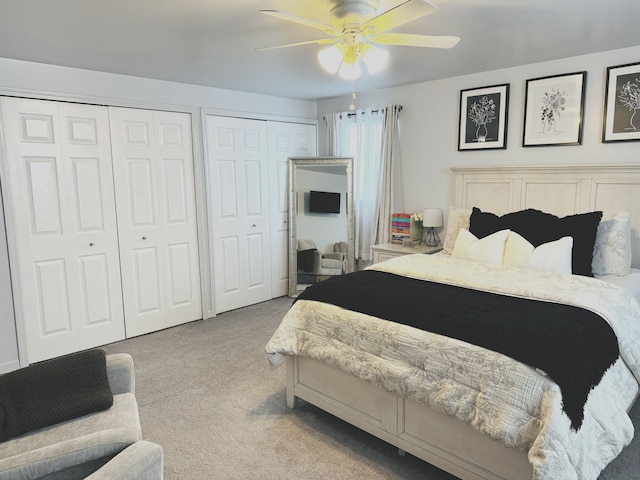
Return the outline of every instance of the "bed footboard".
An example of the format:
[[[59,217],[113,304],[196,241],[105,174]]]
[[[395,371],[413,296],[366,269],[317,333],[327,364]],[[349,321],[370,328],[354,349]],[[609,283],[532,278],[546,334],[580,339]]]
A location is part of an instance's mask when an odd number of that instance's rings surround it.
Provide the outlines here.
[[[287,405],[291,408],[295,407],[296,398],[300,398],[391,444],[464,480],[530,480],[533,475],[526,453],[516,452],[477,432],[468,426],[448,416],[431,410],[415,402],[401,398],[339,370],[307,357],[288,356],[287,361]]]

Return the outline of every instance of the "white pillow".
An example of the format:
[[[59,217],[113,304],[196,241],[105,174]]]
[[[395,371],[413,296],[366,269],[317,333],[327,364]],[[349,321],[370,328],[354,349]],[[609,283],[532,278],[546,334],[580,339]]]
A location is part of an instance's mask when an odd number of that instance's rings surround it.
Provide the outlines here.
[[[471,210],[450,206],[448,215],[445,239],[443,245],[443,250],[445,253],[452,254],[459,231],[463,228],[469,230]]]
[[[565,273],[572,274],[572,256],[573,238],[569,235],[558,240],[542,244],[534,248],[532,244],[516,232],[510,230],[506,242],[503,261],[503,265],[516,267],[527,268],[540,271]]]
[[[462,259],[501,265],[503,260],[505,245],[509,230],[503,230],[496,232],[481,239],[478,238],[466,229],[462,228],[458,231],[457,238],[452,253],[452,257]]]
[[[630,218],[628,212],[620,212],[613,218],[602,219],[598,226],[595,240],[592,264],[592,270],[594,275],[628,275],[630,271],[632,258],[631,249],[630,226]]]

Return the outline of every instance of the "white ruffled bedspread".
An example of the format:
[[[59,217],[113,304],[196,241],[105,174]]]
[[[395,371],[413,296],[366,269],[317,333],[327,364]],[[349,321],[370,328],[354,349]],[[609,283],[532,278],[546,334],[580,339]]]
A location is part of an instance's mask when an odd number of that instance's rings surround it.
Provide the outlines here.
[[[632,440],[634,428],[626,411],[638,393],[640,376],[640,306],[634,298],[618,287],[594,278],[534,271],[459,260],[442,255],[406,255],[368,268],[423,279],[516,296],[569,304],[589,309],[606,319],[618,337],[620,357],[605,374],[601,382],[589,395],[582,427],[577,431],[570,429],[570,420],[562,410],[560,389],[548,376],[507,356],[461,341],[318,302],[298,300],[286,315],[266,347],[269,360],[274,366],[284,363],[284,355],[300,355],[310,357],[347,372],[398,395],[405,397],[452,416],[514,449],[527,452],[534,471],[534,480],[595,480],[601,471]]]

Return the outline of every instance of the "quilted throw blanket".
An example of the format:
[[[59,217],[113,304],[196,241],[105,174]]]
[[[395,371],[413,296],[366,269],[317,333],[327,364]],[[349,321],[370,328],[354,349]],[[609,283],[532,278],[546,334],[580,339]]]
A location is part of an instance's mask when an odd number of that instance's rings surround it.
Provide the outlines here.
[[[562,407],[562,394],[557,384],[542,372],[502,354],[462,341],[320,302],[301,299],[291,308],[266,347],[270,363],[277,365],[284,361],[283,355],[305,355],[345,371],[387,390],[454,417],[511,448],[527,452],[537,480],[578,479],[596,479],[601,471],[633,438],[633,427],[626,410],[637,394],[640,377],[640,304],[622,289],[593,278],[525,270],[458,260],[445,256],[409,255],[375,265],[371,269],[478,290],[572,305],[590,310],[606,319],[617,336],[620,357],[605,373],[600,383],[588,396],[581,428],[575,431]]]

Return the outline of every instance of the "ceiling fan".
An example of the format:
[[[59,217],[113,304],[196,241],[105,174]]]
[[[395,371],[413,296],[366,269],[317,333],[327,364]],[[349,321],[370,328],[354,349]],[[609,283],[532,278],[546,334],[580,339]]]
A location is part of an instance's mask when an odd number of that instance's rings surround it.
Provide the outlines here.
[[[389,54],[375,45],[392,45],[437,48],[451,48],[459,42],[460,37],[447,35],[443,36],[397,33],[389,33],[389,30],[435,12],[438,7],[424,0],[406,0],[391,9],[378,14],[379,0],[327,0],[330,25],[325,25],[306,18],[299,17],[274,10],[261,10],[261,13],[297,23],[322,31],[332,38],[304,41],[279,46],[262,48],[257,50],[266,50],[311,44],[332,45],[318,53],[318,60],[325,69],[331,73],[339,73],[342,78],[355,79],[362,73],[359,65],[360,60],[364,61],[370,73],[374,73],[384,68]]]

